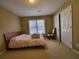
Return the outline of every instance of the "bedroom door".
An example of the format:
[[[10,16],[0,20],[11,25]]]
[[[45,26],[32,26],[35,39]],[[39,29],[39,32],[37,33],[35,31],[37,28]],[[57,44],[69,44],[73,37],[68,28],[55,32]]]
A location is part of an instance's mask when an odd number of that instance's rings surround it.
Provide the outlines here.
[[[61,18],[60,16],[61,20],[61,42],[65,44],[67,46],[71,48],[72,48],[72,10],[71,5],[69,6],[63,10],[60,14]]]

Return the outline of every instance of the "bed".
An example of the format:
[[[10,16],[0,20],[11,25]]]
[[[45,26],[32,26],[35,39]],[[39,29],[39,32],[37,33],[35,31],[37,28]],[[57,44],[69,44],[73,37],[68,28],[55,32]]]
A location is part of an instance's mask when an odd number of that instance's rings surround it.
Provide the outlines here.
[[[4,33],[4,36],[7,47],[7,49],[11,49],[18,48],[30,47],[37,46],[41,46],[45,47],[46,46],[45,39],[41,36],[35,35],[37,34],[30,35],[24,34],[20,31],[18,32],[16,32]]]

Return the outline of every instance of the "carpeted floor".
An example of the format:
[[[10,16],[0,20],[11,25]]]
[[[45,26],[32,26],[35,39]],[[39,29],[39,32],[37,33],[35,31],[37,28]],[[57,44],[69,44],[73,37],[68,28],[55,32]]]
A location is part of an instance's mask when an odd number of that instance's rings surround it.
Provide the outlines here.
[[[4,54],[0,56],[0,59],[79,59],[79,55],[76,53],[72,51],[72,50],[58,42],[54,40],[46,40],[47,46],[45,49],[40,49],[42,48],[38,49],[35,48],[31,49],[27,49],[15,50],[9,51]]]

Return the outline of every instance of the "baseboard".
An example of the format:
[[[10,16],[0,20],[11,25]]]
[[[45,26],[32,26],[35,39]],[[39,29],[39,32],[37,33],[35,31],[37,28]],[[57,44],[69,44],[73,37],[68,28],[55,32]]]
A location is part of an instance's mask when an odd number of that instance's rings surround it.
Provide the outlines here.
[[[5,49],[4,51],[0,52],[0,55],[4,54],[6,51]]]
[[[78,54],[79,54],[79,51],[78,51],[74,49],[70,49],[72,50]]]

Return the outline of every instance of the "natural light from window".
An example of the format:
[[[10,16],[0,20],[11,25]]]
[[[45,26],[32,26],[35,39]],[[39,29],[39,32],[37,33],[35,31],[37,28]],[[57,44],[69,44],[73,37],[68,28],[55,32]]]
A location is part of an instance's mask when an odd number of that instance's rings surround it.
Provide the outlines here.
[[[34,20],[29,20],[29,26],[30,34],[35,34],[33,33],[40,34],[45,34],[45,20],[43,19],[38,19],[36,20],[32,19]]]

